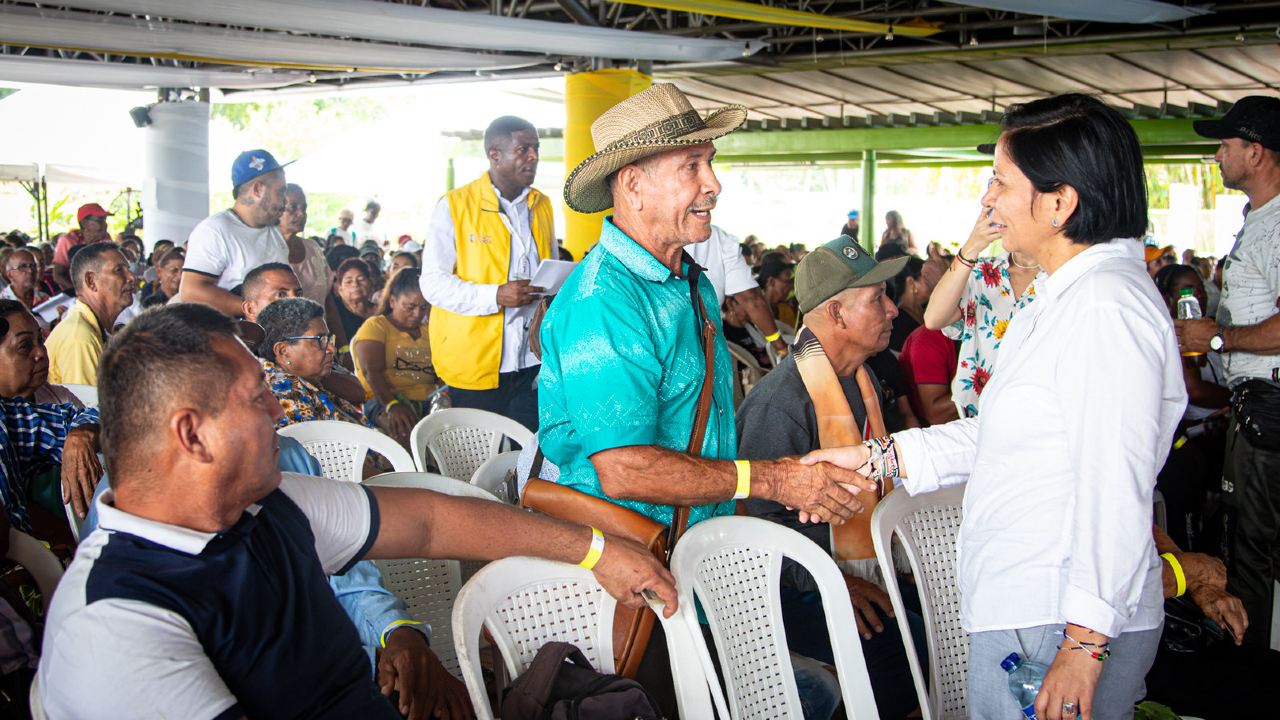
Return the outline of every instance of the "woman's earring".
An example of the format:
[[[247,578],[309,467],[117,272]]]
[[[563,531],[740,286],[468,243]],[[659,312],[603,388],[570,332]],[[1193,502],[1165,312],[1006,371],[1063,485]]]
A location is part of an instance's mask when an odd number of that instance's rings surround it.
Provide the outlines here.
[[[1051,222],[1052,226],[1057,227],[1059,223],[1058,219],[1054,218]]]

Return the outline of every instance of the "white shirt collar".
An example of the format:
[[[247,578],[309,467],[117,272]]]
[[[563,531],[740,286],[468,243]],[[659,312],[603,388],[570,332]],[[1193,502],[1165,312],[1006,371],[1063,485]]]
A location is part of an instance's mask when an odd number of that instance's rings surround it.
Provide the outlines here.
[[[492,185],[495,193],[501,204],[512,206],[519,206],[527,203],[527,199],[530,191],[530,187],[523,188],[520,194],[514,200],[507,200],[503,195],[496,185]]]
[[[1037,289],[1039,299],[1052,301],[1058,297],[1079,279],[1108,259],[1117,258],[1127,258],[1141,265],[1144,261],[1141,241],[1128,238],[1118,238],[1107,242],[1095,244],[1066,262],[1054,273],[1045,277]]]
[[[97,500],[97,508],[99,520],[98,527],[106,532],[120,532],[136,536],[180,552],[191,555],[199,555],[219,533],[209,533],[144,518],[115,508],[113,504],[114,492],[107,488]],[[245,510],[255,516],[262,507],[254,503]]]

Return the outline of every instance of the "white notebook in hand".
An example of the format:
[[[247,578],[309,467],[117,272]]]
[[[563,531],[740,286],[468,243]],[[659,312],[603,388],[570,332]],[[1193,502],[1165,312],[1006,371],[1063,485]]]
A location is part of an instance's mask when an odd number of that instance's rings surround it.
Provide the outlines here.
[[[533,277],[530,281],[531,286],[544,288],[544,295],[553,295],[557,294],[565,281],[576,266],[576,262],[547,259],[540,263]]]

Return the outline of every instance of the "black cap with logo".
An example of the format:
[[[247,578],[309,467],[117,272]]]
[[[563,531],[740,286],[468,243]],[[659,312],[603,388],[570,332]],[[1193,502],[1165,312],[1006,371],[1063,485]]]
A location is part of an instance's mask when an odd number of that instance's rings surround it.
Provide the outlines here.
[[[1254,143],[1258,143],[1271,150],[1280,151],[1280,98],[1265,96],[1249,96],[1237,101],[1222,118],[1215,120],[1200,120],[1193,123],[1194,131],[1201,136],[1215,139],[1238,138]]]

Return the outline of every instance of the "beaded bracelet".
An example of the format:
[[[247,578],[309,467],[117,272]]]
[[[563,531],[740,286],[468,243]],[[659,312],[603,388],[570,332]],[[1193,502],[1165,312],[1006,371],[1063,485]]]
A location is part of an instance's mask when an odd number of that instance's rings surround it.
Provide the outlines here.
[[[863,443],[869,452],[868,458],[862,467],[869,467],[868,477],[877,484],[880,496],[884,495],[884,482],[886,478],[896,477],[899,473],[899,464],[896,446],[893,436],[889,436],[869,439]]]
[[[1065,648],[1060,646],[1058,650],[1082,650],[1089,654],[1093,659],[1100,662],[1104,661],[1110,657],[1109,642],[1099,643],[1086,642],[1077,640],[1070,635],[1064,627],[1061,633],[1064,639],[1074,643],[1074,646]]]
[[[977,258],[973,260],[968,259],[963,256],[962,250],[957,250],[955,257],[960,262],[970,268],[974,268],[976,266]]]

